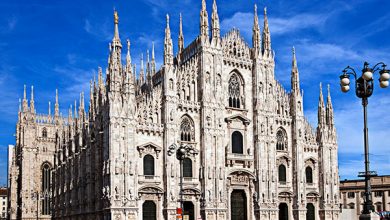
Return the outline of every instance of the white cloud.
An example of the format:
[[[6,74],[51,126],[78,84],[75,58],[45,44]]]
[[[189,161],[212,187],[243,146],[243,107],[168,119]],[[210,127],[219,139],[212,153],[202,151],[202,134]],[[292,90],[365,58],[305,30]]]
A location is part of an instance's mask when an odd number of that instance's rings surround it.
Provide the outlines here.
[[[311,14],[307,13],[305,14],[299,14],[294,16],[288,17],[269,17],[269,24],[271,35],[279,35],[297,31],[299,30],[311,28],[317,29],[321,27],[326,21],[329,15],[317,14]],[[229,31],[232,27],[237,27],[243,35],[249,39],[252,35],[253,21],[254,17],[253,13],[245,12],[236,12],[232,17],[228,18],[222,20],[221,25],[223,31],[225,32]]]

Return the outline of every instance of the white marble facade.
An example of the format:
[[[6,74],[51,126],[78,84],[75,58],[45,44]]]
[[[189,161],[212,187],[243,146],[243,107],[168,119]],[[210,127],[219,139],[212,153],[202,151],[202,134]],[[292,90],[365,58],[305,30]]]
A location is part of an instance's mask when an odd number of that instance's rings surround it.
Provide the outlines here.
[[[148,54],[145,68],[142,60],[139,72],[131,60],[129,40],[125,45],[125,63],[122,63],[122,45],[119,35],[119,20],[117,12],[114,13],[114,36],[110,46],[109,61],[104,78],[100,67],[97,81],[91,81],[89,108],[86,113],[83,93],[78,106],[70,109],[68,117],[61,117],[57,94],[54,114],[40,115],[35,112],[33,92],[29,104],[25,92],[19,111],[17,126],[16,146],[11,169],[11,219],[36,219],[36,191],[39,195],[38,214],[40,219],[115,219],[176,219],[176,209],[179,205],[179,163],[175,156],[168,156],[167,149],[171,144],[192,146],[199,154],[188,157],[184,167],[184,209],[191,219],[219,220],[224,219],[241,220],[310,219],[339,220],[339,187],[336,133],[330,93],[325,106],[321,88],[318,109],[318,123],[316,131],[306,120],[303,113],[303,94],[300,88],[299,73],[294,49],[292,54],[291,91],[286,91],[275,78],[274,71],[275,64],[266,10],[264,8],[264,25],[261,32],[256,7],[254,12],[252,47],[241,36],[239,30],[233,29],[221,37],[217,5],[214,0],[210,20],[203,0],[200,15],[200,35],[185,48],[181,18],[177,54],[174,54],[168,15],[164,44],[164,61],[160,69],[156,69],[154,44],[150,59]]]

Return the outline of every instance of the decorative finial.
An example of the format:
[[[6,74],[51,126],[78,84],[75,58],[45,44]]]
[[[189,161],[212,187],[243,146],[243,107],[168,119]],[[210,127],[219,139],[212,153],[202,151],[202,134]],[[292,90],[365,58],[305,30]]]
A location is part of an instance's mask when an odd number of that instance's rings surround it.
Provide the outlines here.
[[[166,15],[167,28],[169,28],[169,14]]]
[[[130,50],[130,41],[131,40],[127,39],[127,48],[129,52]]]
[[[267,7],[264,7],[264,15],[267,15]]]
[[[254,7],[254,14],[257,15],[257,4],[255,4]]]

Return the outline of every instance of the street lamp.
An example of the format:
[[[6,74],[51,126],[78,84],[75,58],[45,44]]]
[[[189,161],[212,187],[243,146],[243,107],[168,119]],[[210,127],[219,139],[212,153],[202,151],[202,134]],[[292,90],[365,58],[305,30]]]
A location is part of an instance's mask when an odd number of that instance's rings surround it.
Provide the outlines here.
[[[379,82],[381,88],[385,88],[389,86],[390,71],[386,67],[387,65],[382,62],[378,63],[371,68],[369,67],[369,63],[365,62],[362,71],[362,75],[358,76],[354,69],[348,65],[342,72],[343,72],[340,76],[340,83],[342,92],[347,93],[350,89],[350,75],[354,76],[355,80],[355,92],[357,97],[362,99],[363,110],[364,112],[364,144],[365,166],[365,172],[360,172],[359,177],[365,177],[365,197],[364,201],[362,214],[359,219],[371,219],[371,213],[374,209],[373,208],[371,196],[371,189],[370,178],[377,175],[375,171],[369,171],[369,146],[368,139],[367,116],[367,111],[368,99],[372,94],[374,89],[374,85],[373,74],[378,71],[380,75]]]
[[[194,146],[189,145],[181,144],[178,148],[176,144],[172,144],[168,149],[168,156],[170,156],[174,154],[176,151],[176,158],[179,160],[180,164],[180,207],[182,211],[181,214],[181,216],[182,220],[184,216],[183,207],[183,161],[186,157],[187,158],[191,156],[194,156],[198,154],[198,152],[197,150],[192,147]]]

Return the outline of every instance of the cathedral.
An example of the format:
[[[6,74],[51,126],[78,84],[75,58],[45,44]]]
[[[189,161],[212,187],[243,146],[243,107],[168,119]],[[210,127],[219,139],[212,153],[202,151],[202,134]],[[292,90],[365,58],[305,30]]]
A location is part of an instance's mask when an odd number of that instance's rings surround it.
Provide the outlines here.
[[[49,104],[49,114],[38,114],[35,109],[33,87],[28,101],[25,87],[19,110],[16,126],[16,144],[10,171],[10,218],[18,219],[159,220],[177,220],[177,208],[182,206],[185,220],[338,220],[340,211],[337,142],[332,103],[328,85],[326,106],[320,85],[317,129],[313,128],[304,116],[303,101],[295,50],[292,50],[291,91],[286,91],[275,78],[275,54],[272,49],[270,29],[265,7],[263,25],[261,30],[256,5],[254,11],[251,47],[243,38],[238,29],[233,29],[221,37],[217,3],[213,0],[211,20],[206,9],[206,1],[202,0],[200,15],[199,35],[188,45],[184,45],[181,15],[177,51],[174,55],[169,16],[166,17],[163,60],[162,66],[158,69],[155,60],[154,45],[145,62],[141,61],[138,71],[132,60],[129,39],[123,45],[119,35],[119,14],[114,12],[114,30],[105,75],[99,67],[97,80],[92,80],[90,85],[89,104],[85,105],[84,93],[80,93],[79,102],[70,107],[67,117],[61,114],[59,108],[59,96],[57,91],[53,113]],[[180,149],[186,149],[183,158],[176,156]]]

